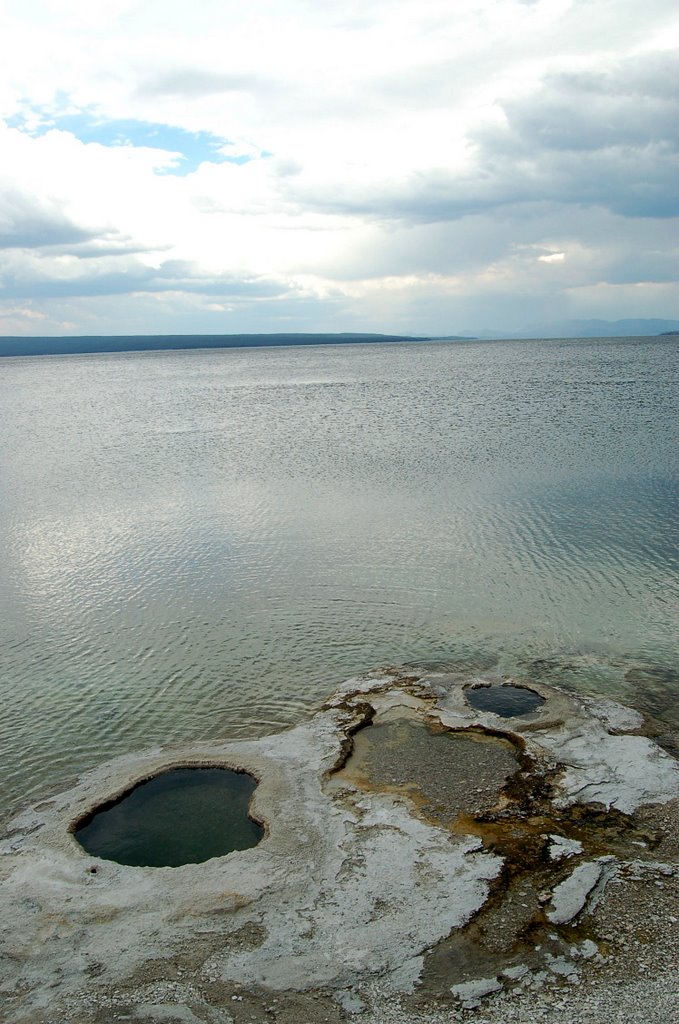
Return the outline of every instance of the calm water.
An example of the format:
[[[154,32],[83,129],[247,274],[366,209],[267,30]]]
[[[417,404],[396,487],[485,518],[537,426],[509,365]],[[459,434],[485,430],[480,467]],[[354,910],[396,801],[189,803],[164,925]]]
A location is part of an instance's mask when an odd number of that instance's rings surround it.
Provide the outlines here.
[[[256,846],[263,836],[265,830],[248,816],[250,800],[257,784],[254,777],[219,768],[181,768],[163,773],[137,786],[114,805],[101,809],[76,830],[76,838],[88,853],[123,864],[137,866],[177,866],[189,863],[201,863],[212,858]]]
[[[626,338],[606,341],[396,345],[1,359],[0,364],[0,531],[3,559],[0,587],[0,811],[69,782],[75,772],[120,753],[155,743],[265,733],[295,723],[349,674],[385,663],[435,662],[551,680],[589,692],[617,694],[677,725],[679,621],[679,397],[676,341]]]

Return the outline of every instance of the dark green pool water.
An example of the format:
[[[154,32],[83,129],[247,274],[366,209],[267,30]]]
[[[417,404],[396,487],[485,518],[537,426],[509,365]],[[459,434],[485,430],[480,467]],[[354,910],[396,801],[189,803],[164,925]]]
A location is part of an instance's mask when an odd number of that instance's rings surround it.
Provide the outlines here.
[[[528,714],[535,711],[544,704],[544,699],[535,692],[527,688],[504,685],[495,685],[486,687],[466,688],[465,693],[465,698],[471,706],[478,710],[491,712],[503,717],[512,717]]]
[[[200,863],[208,859],[255,846],[262,838],[263,828],[248,816],[249,802],[257,783],[250,775],[219,768],[201,769],[183,768],[166,772],[137,786],[114,804],[101,809],[75,831],[76,838],[88,853],[130,866],[177,866],[188,863]]]

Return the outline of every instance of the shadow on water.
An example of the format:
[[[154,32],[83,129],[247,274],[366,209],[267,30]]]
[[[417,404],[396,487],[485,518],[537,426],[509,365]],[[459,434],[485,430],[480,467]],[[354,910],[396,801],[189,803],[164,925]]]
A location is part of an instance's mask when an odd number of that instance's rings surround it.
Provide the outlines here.
[[[263,828],[249,817],[248,806],[257,783],[253,776],[220,768],[182,768],[165,772],[134,787],[113,804],[101,807],[76,827],[75,837],[89,854],[132,866],[173,867],[190,863],[198,863],[257,845],[263,835]]]

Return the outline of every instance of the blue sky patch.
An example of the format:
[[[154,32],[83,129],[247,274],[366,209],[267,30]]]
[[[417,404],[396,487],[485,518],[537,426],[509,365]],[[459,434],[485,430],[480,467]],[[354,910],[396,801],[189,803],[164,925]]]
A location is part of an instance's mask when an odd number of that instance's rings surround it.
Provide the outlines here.
[[[91,111],[60,115],[48,114],[33,110],[31,114],[41,116],[40,124],[27,128],[28,116],[20,113],[6,120],[8,126],[20,129],[34,136],[40,136],[53,129],[69,132],[84,143],[98,143],[105,146],[122,146],[147,147],[180,154],[176,162],[170,166],[158,169],[157,173],[185,176],[193,172],[202,162],[244,164],[253,158],[247,155],[229,156],[220,150],[228,144],[228,140],[206,131],[192,132],[170,125],[133,119],[105,119]]]

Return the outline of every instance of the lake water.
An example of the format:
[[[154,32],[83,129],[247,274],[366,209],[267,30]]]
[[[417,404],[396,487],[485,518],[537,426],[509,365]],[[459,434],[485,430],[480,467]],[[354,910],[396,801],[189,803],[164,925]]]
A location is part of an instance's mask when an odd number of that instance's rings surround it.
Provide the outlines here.
[[[435,663],[547,681],[631,701],[677,729],[679,622],[679,348],[672,339],[352,346],[26,358],[0,360],[0,533],[3,557],[0,591],[0,812],[69,782],[75,773],[115,755],[161,742],[263,734],[299,721],[345,677],[382,664]]]

